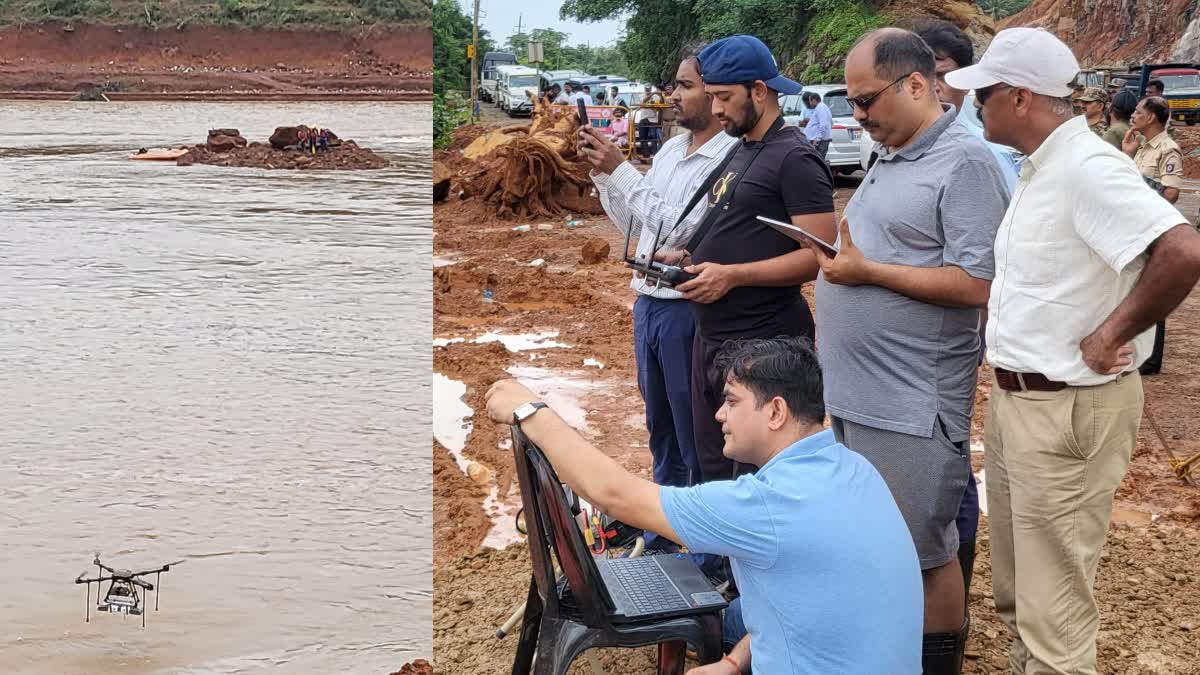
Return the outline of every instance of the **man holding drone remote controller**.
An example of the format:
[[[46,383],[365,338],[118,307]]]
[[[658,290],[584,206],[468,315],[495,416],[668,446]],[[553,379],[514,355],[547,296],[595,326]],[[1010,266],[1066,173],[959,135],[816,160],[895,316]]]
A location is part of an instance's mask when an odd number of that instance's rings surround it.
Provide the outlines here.
[[[659,253],[661,262],[679,266],[696,277],[676,287],[691,304],[697,320],[692,367],[692,398],[693,420],[702,481],[727,480],[754,470],[723,455],[724,437],[715,416],[723,401],[724,378],[715,364],[716,354],[726,340],[789,336],[813,339],[813,317],[800,291],[801,284],[815,279],[819,268],[813,253],[757,218],[761,215],[793,224],[830,242],[835,234],[832,173],[798,127],[785,126],[778,102],[778,94],[798,94],[802,85],[782,76],[768,47],[752,35],[736,35],[716,41],[701,52],[698,59],[706,92],[712,96],[712,111],[728,136],[740,139],[722,167],[706,198],[708,211],[697,232],[682,250]]]
[[[598,129],[586,125],[580,132],[580,153],[595,167],[592,176],[604,209],[614,224],[627,233],[636,228],[638,243],[634,260],[645,266],[653,260],[655,243],[677,249],[693,235],[706,211],[702,199],[687,209],[691,197],[706,190],[705,181],[737,141],[723,133],[711,110],[711,98],[706,96],[696,63],[696,50],[686,51],[676,74],[677,85],[671,98],[679,124],[689,131],[665,142],[645,176],[625,160],[625,153]],[[684,487],[699,483],[701,475],[694,441],[691,398],[691,370],[695,320],[681,293],[659,277],[636,273],[630,286],[639,294],[634,306],[634,334],[639,388],[645,402],[654,480],[658,485]],[[670,540],[648,536],[648,548],[678,549]]]

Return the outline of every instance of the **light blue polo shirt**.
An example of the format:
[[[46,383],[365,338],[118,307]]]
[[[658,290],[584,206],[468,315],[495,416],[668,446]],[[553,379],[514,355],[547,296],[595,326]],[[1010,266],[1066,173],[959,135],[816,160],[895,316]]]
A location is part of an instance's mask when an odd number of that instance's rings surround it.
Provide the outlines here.
[[[923,594],[920,568],[912,537],[881,475],[865,458],[836,442],[831,431],[826,430],[790,445],[754,474],[682,488],[660,487],[660,498],[669,523],[690,551],[729,556],[740,593],[744,622],[750,635],[753,670],[765,674],[812,673],[915,675],[921,672]]]

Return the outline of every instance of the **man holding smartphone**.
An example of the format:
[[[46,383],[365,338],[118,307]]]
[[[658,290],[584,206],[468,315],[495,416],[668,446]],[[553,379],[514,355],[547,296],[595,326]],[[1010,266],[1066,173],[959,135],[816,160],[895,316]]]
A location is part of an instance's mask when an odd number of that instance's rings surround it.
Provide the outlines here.
[[[665,142],[650,170],[644,176],[625,159],[625,152],[601,131],[587,126],[580,130],[580,153],[594,167],[591,175],[606,213],[622,233],[632,226],[638,239],[635,260],[649,263],[656,238],[665,248],[678,248],[692,236],[707,210],[703,198],[689,211],[686,207],[737,140],[721,132],[699,73],[696,57],[697,50],[686,50],[676,74],[677,85],[671,99],[679,124],[689,131]],[[701,475],[695,446],[691,400],[691,369],[695,322],[690,308],[680,292],[643,275],[635,274],[630,286],[638,295],[634,308],[634,336],[639,388],[645,402],[654,480],[658,485],[684,487],[699,483]],[[648,548],[675,547],[669,540],[649,537]]]

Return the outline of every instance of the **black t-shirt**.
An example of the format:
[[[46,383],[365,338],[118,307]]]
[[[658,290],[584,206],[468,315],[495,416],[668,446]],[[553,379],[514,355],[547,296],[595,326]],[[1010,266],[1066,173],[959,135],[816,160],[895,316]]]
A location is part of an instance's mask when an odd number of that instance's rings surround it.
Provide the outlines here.
[[[708,209],[719,209],[709,230],[691,255],[694,263],[738,264],[775,258],[801,248],[798,243],[756,219],[760,215],[790,223],[790,216],[833,212],[833,177],[828,167],[798,127],[785,126],[761,141],[742,141],[736,149],[736,153],[708,195]],[[712,340],[801,335],[813,338],[814,329],[812,317],[798,287],[737,287],[712,304],[692,303],[701,335]]]

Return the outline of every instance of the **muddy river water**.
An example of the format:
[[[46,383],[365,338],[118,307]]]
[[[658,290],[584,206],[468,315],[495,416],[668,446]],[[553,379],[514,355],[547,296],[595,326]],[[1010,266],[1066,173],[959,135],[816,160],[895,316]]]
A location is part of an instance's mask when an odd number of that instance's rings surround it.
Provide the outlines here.
[[[431,301],[430,115],[428,104],[0,103],[0,537],[0,671],[7,673],[386,673],[430,652],[431,499],[429,446]],[[130,162],[131,149],[202,142],[208,128],[238,127],[249,140],[265,141],[276,124],[324,125],[392,159],[391,168],[365,172],[294,172]],[[126,569],[185,560],[162,577],[160,612],[148,611],[145,630],[138,618],[94,613],[85,624],[85,586],[72,584],[94,555]]]

